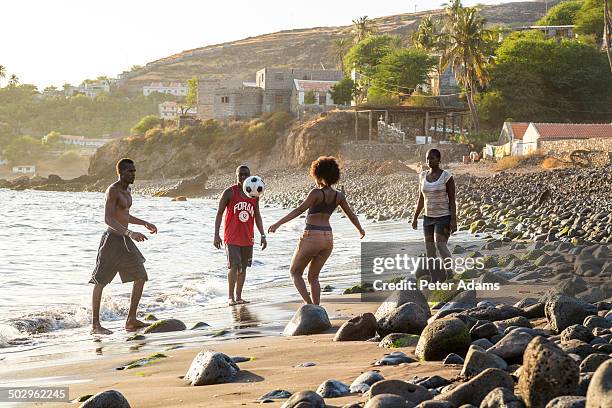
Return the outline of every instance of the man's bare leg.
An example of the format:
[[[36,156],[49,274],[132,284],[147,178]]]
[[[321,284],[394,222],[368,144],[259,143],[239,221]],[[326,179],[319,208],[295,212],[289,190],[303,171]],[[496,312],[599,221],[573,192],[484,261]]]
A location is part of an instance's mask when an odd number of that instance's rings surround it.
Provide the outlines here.
[[[241,304],[250,303],[242,298],[242,292],[245,281],[246,275],[246,268],[242,269],[239,269],[238,272],[236,286],[236,302],[237,304]]]
[[[105,328],[101,326],[99,317],[99,313],[101,301],[102,293],[105,285],[99,284],[95,284],[94,286],[92,298],[92,325],[91,334],[100,334],[107,335],[112,334],[112,331]]]
[[[144,280],[136,280],[134,282],[130,302],[130,307],[127,318],[125,326],[126,330],[135,330],[149,326],[148,324],[138,320],[136,317],[138,307],[142,294],[145,282]]]
[[[234,292],[237,283],[239,272],[239,267],[231,267],[228,272],[228,305],[231,306],[235,305],[236,303]]]

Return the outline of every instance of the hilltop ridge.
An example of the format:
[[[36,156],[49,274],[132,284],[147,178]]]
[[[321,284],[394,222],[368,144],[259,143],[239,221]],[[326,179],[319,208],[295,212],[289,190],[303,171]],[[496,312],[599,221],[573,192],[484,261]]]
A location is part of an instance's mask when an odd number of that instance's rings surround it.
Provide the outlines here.
[[[184,51],[150,62],[140,70],[130,73],[125,84],[129,87],[140,87],[153,81],[184,81],[194,76],[225,80],[230,79],[246,81],[253,80],[256,71],[265,66],[288,67],[322,67],[329,69],[336,68],[337,60],[329,49],[335,39],[350,35],[351,25],[343,26],[305,28],[287,30],[250,37],[234,41],[211,45]],[[545,4],[541,2],[514,2],[496,5],[481,5],[482,13],[489,25],[499,25],[510,26],[534,23],[545,14]],[[421,18],[427,15],[438,15],[442,13],[442,8],[414,13],[406,13],[372,19],[372,24],[379,32],[396,35],[406,39],[417,27]]]

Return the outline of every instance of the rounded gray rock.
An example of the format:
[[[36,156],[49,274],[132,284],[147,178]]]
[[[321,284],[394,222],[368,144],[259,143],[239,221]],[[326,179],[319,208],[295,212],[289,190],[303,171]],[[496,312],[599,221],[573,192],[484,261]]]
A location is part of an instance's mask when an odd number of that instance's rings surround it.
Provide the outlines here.
[[[434,321],[426,326],[422,333],[416,348],[415,353],[419,358],[426,361],[441,360],[451,353],[456,353],[463,354],[467,349],[472,341],[467,326],[459,318],[444,318]]]
[[[375,383],[384,380],[384,376],[377,371],[370,370],[372,371],[367,371],[361,374],[351,383],[350,387],[351,389],[355,386],[359,384],[366,384],[371,387]]]
[[[329,379],[320,384],[316,392],[323,398],[331,398],[340,397],[346,395],[350,392],[348,386],[340,381],[333,379]]]
[[[130,408],[130,405],[126,398],[118,391],[114,390],[107,390],[94,395],[87,400],[78,407],[80,408]]]
[[[545,408],[585,408],[586,402],[586,398],[581,396],[561,396],[555,398],[548,402]]]
[[[397,395],[393,394],[381,394],[377,395],[371,399],[365,404],[364,408],[414,408],[415,404],[412,403],[405,400],[401,397]]]
[[[555,294],[546,302],[545,309],[545,314],[550,327],[555,333],[560,333],[566,328],[574,324],[581,324],[585,318],[595,311],[594,307],[588,303],[563,294]]]
[[[519,330],[513,330],[486,351],[500,357],[509,362],[517,361],[518,362],[522,361],[523,355],[526,348],[533,338],[530,334]]]
[[[234,361],[228,356],[222,353],[209,350],[202,350],[193,360],[185,378],[192,386],[196,386],[223,383],[231,381],[240,370]]]
[[[377,324],[377,332],[383,337],[389,334],[394,333],[420,334],[427,324],[427,322],[429,315],[419,304],[408,302],[390,311],[385,315],[379,318]]]
[[[580,372],[595,372],[600,365],[606,361],[611,358],[609,355],[601,353],[596,353],[588,356],[580,363]]]
[[[376,332],[377,322],[375,316],[371,313],[365,313],[363,314],[352,318],[343,324],[336,333],[333,341],[365,341],[375,336]]]
[[[522,372],[519,378],[518,387],[520,393],[527,406],[534,408],[544,408],[549,401],[557,396],[570,395],[576,391],[578,384],[579,372],[577,363],[567,354],[551,341],[541,337],[536,337],[530,343],[524,352]]]
[[[317,334],[321,333],[332,327],[327,313],[323,307],[316,305],[306,304],[301,306],[284,329],[283,335],[288,336],[293,336]]]
[[[441,400],[448,401],[458,407],[464,404],[470,404],[479,406],[486,396],[494,389],[500,387],[510,389],[514,389],[514,382],[511,376],[505,371],[493,368],[489,368],[468,381],[454,388],[435,397],[435,400]]]
[[[464,364],[460,375],[466,378],[470,378],[480,373],[488,368],[496,368],[504,370],[508,368],[508,364],[500,357],[491,353],[485,352],[485,350],[477,346],[471,345],[466,355]]]
[[[406,381],[394,379],[392,380],[383,380],[373,384],[367,394],[369,399],[381,394],[392,394],[401,396],[405,400],[412,403],[414,406],[424,401],[429,400],[434,396],[424,387],[406,382]]]
[[[182,331],[186,330],[186,325],[181,321],[177,319],[162,319],[164,320],[159,320],[149,326],[145,328],[144,332],[145,334],[152,333],[161,333],[178,331]]]
[[[586,397],[587,399],[586,404],[586,408],[608,408],[612,406],[612,359],[610,359],[599,366],[595,372],[589,384]]]
[[[293,394],[280,408],[326,408],[325,402],[322,397],[318,394],[312,391],[303,391]]]
[[[525,408],[525,405],[521,399],[512,392],[512,390],[505,388],[499,387],[494,389],[485,397],[481,403],[479,408]]]

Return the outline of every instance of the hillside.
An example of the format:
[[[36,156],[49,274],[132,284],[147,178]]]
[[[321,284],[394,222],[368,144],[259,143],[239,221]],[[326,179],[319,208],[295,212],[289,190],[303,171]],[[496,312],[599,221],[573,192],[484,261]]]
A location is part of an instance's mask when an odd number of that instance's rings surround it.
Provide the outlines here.
[[[350,35],[351,26],[337,26],[290,30],[267,34],[226,43],[208,46],[182,52],[147,64],[142,70],[134,72],[126,84],[131,87],[139,87],[154,81],[186,80],[194,76],[204,77],[208,79],[227,79],[254,80],[255,71],[265,66],[288,67],[303,67],[324,66],[329,69],[336,67],[337,60],[330,51],[330,47],[335,39]],[[533,23],[543,16],[545,12],[544,2],[514,2],[498,5],[482,6],[482,13],[490,25],[517,25]],[[421,18],[430,14],[440,14],[443,10],[433,10],[416,13],[408,13],[372,19],[373,24],[379,32],[397,35],[405,38],[416,29]],[[551,1],[549,6],[555,2]]]

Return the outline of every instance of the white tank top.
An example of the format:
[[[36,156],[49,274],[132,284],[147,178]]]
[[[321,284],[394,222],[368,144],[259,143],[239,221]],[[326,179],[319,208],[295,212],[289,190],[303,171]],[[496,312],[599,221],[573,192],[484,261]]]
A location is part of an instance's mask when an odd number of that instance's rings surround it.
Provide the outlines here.
[[[438,180],[431,182],[427,181],[427,171],[422,171],[419,176],[419,186],[424,198],[424,215],[430,217],[439,217],[451,215],[448,194],[446,190],[446,184],[452,176],[452,174],[444,169]]]

